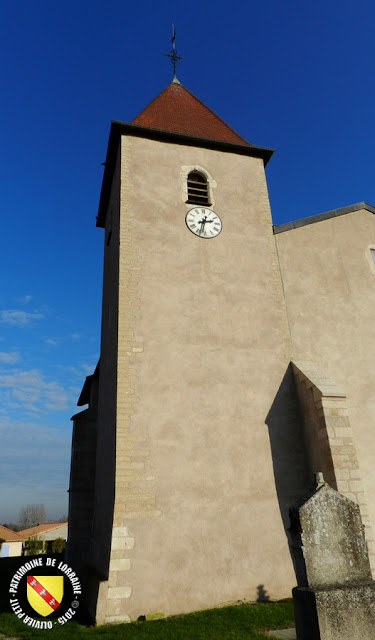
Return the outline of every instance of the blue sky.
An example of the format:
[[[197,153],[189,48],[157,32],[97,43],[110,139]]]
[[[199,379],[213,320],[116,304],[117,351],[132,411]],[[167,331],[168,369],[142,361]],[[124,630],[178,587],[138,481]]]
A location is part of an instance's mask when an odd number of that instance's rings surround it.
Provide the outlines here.
[[[176,49],[185,59],[178,64],[178,80],[253,144],[277,149],[266,170],[273,216],[276,224],[362,201],[375,205],[373,149],[375,145],[373,31],[375,4],[369,0],[314,0],[202,1],[193,5],[178,1],[73,0],[11,0],[0,5],[0,75],[2,98],[0,105],[1,233],[0,346],[0,522],[16,520],[23,504],[45,503],[49,520],[66,514],[72,416],[77,411],[76,402],[86,375],[92,374],[98,357],[102,276],[102,230],[95,225],[110,119],[129,121],[171,81],[171,62],[162,54],[170,50],[171,24],[173,20],[177,29]]]

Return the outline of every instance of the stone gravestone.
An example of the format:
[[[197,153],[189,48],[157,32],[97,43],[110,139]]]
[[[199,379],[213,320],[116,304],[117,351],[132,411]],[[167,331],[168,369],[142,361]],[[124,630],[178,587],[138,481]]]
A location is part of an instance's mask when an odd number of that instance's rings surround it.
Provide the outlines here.
[[[358,505],[340,494],[323,481],[323,474],[319,473],[315,475],[315,484],[305,497],[290,508],[292,550],[298,586],[293,591],[293,597],[296,622],[297,640],[375,640],[375,584],[372,580],[363,526]]]

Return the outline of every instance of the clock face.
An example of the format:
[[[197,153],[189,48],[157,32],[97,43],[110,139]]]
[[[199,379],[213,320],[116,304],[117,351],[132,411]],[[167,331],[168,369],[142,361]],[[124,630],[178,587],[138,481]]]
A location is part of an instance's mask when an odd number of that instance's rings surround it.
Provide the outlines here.
[[[186,223],[188,228],[196,235],[207,239],[215,237],[221,232],[222,226],[220,218],[213,210],[202,207],[196,207],[189,211],[186,216]]]

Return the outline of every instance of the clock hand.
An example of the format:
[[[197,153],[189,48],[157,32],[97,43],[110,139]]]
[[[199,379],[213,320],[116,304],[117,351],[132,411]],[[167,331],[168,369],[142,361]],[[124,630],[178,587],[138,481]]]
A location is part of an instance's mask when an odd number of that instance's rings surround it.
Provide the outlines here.
[[[206,215],[205,218],[199,221],[199,223],[201,226],[199,231],[199,235],[203,235],[202,234],[204,230],[204,227],[207,220],[207,219]]]

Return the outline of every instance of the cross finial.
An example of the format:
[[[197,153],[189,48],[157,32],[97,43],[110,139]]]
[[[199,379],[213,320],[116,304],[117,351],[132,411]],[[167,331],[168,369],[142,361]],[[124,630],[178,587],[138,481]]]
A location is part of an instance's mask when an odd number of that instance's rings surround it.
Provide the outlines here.
[[[173,80],[177,80],[176,75],[176,67],[177,61],[183,59],[183,57],[177,54],[177,52],[175,46],[176,31],[174,26],[172,23],[172,48],[170,52],[165,54],[164,55],[170,58],[171,61],[173,66]]]

